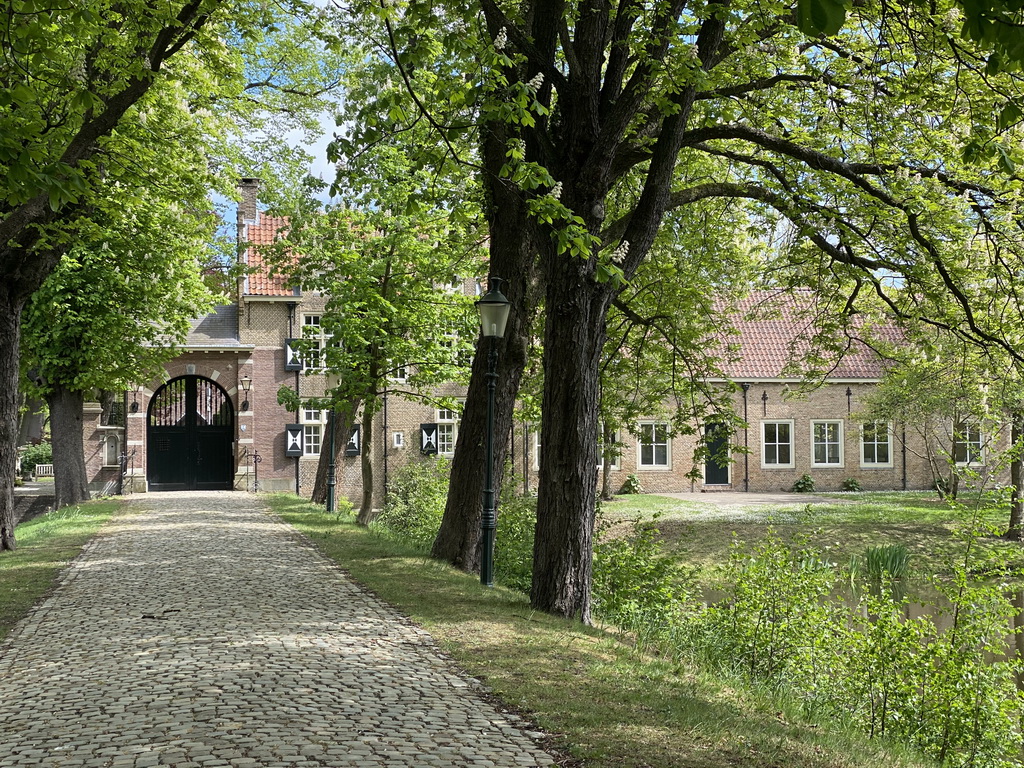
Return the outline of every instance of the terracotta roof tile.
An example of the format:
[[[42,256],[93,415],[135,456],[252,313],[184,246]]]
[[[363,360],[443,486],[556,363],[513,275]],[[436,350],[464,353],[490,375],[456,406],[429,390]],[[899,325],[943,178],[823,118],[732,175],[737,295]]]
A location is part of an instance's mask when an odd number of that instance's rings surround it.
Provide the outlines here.
[[[249,245],[246,250],[245,257],[249,270],[245,283],[244,295],[261,296],[295,296],[295,290],[286,285],[286,277],[273,273],[267,258],[260,246],[271,245],[279,240],[282,232],[287,229],[289,222],[288,217],[276,217],[259,214],[256,223],[249,223],[246,228],[246,240]]]
[[[808,354],[814,350],[812,339],[818,331],[814,319],[815,294],[810,291],[787,292],[779,291],[756,291],[732,305],[732,323],[735,333],[719,336],[719,341],[732,347],[722,367],[728,377],[736,381],[747,379],[799,379],[801,370],[806,370]],[[883,372],[883,361],[869,347],[854,339],[845,354],[825,353],[828,379],[879,379]],[[895,327],[875,328],[873,333],[890,341],[899,337]]]

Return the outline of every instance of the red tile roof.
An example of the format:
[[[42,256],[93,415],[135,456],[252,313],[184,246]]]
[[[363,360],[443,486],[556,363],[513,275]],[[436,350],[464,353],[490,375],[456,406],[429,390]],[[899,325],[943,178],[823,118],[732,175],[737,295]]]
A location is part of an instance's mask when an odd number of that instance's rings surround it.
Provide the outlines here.
[[[833,349],[823,351],[813,338],[821,332],[815,320],[816,309],[828,313],[828,307],[821,307],[818,295],[810,291],[756,291],[732,305],[732,323],[735,333],[719,336],[720,341],[731,347],[722,366],[727,376],[737,382],[754,379],[799,379],[808,368],[825,373],[829,379],[858,379],[877,380],[882,376],[884,364],[879,356],[856,337],[848,338],[835,330],[829,340]],[[891,341],[899,337],[894,327],[874,328],[873,335]]]
[[[246,248],[245,259],[249,269],[245,282],[244,295],[261,296],[295,296],[294,288],[286,286],[286,278],[282,275],[274,273],[265,247],[277,242],[290,223],[288,217],[276,217],[259,214],[256,222],[247,224],[245,238],[250,247]]]

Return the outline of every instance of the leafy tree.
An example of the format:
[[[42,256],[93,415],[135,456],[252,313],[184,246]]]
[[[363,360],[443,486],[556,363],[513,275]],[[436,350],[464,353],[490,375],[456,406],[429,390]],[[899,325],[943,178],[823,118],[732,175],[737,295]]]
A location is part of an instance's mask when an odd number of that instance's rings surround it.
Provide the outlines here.
[[[237,115],[258,118],[283,111],[271,103],[304,90],[279,78],[293,64],[294,42],[289,50],[265,42],[282,15],[310,7],[300,0],[277,6],[243,0],[191,0],[179,3],[53,3],[45,5],[18,0],[0,22],[0,169],[5,185],[0,207],[0,347],[0,380],[4,381],[0,403],[0,549],[14,548],[12,488],[21,310],[74,244],[90,240],[92,215],[114,196],[161,184],[161,170],[174,160],[186,140],[180,119],[162,125],[164,99],[177,97],[178,108],[192,114],[195,123],[214,130],[189,149],[202,157],[205,149],[218,143],[224,151],[233,146],[219,117],[229,102]],[[218,153],[217,165],[230,177],[229,159],[238,153]],[[319,69],[320,58],[299,57],[307,72]],[[315,16],[303,39],[324,26],[320,16]],[[244,78],[255,69],[260,75],[255,81]],[[101,215],[97,227],[109,224]]]
[[[987,472],[1010,469],[1011,501],[1006,538],[1020,542],[1022,534],[1022,509],[1024,505],[1024,476],[1021,469],[1021,454],[1024,446],[1024,402],[1021,396],[1020,371],[1008,358],[963,342],[941,331],[907,327],[899,343],[884,350],[889,363],[883,380],[868,401],[865,418],[895,422],[910,430],[918,439],[904,444],[906,450],[915,451],[917,445],[931,470],[934,487],[941,498],[955,499],[965,478],[970,479],[977,470],[970,465],[984,462]]]
[[[181,176],[187,184],[197,184],[199,189],[185,190],[178,186],[155,188],[131,199],[121,194],[93,213],[79,243],[68,250],[25,308],[23,335],[23,365],[34,373],[33,393],[45,397],[49,407],[54,456],[56,506],[76,503],[88,497],[82,437],[82,405],[95,389],[126,390],[134,382],[152,379],[166,360],[176,354],[173,344],[184,340],[191,318],[199,316],[213,301],[197,268],[216,223],[210,211],[183,208],[175,201],[190,198],[203,200],[203,170],[194,168],[195,177]]]
[[[333,411],[332,427],[344,427],[361,407],[361,463],[363,496],[357,520],[366,525],[373,516],[373,423],[385,393],[416,399],[432,398],[432,391],[440,383],[466,381],[466,360],[471,352],[466,341],[473,333],[475,318],[464,290],[466,277],[478,275],[483,259],[474,225],[451,210],[465,204],[456,190],[446,190],[444,209],[437,203],[436,176],[411,166],[403,146],[385,145],[346,166],[342,202],[293,218],[288,234],[278,245],[279,259],[287,265],[295,253],[294,265],[284,267],[296,283],[328,296],[320,327],[332,338],[323,355],[323,369],[332,385],[327,399],[315,404]],[[297,405],[294,391],[281,392],[282,399]],[[335,434],[335,444],[340,451],[348,437]],[[321,465],[333,460],[328,450],[321,451]],[[314,489],[314,499],[324,488],[321,480]]]
[[[1020,4],[1014,0],[961,0],[953,6],[961,12],[946,9],[945,23],[952,28],[958,28],[962,38],[980,45],[983,50],[992,51],[988,64],[992,71],[1002,68],[1015,68],[1024,63],[1024,37]],[[809,35],[836,35],[846,22],[849,4],[840,0],[798,0],[797,13],[800,28]],[[888,7],[889,14],[904,14],[905,4],[895,4]]]
[[[387,33],[382,42],[413,102],[388,94],[385,110],[367,108],[363,144],[369,144],[413,114],[435,126],[442,153],[448,135],[468,133],[480,139],[479,163],[490,235],[492,273],[513,278],[508,294],[519,316],[529,319],[542,298],[545,309],[543,425],[544,456],[541,464],[532,605],[559,614],[589,620],[600,370],[610,309],[640,272],[668,212],[712,199],[744,201],[756,212],[764,239],[786,235],[770,267],[784,284],[826,286],[846,315],[869,293],[899,317],[913,317],[1021,358],[999,295],[1005,296],[1019,260],[1015,218],[1018,117],[1011,106],[1021,91],[1017,73],[990,71],[986,56],[948,25],[954,5],[911,6],[898,16],[878,1],[860,4],[849,12],[857,19],[832,39],[810,38],[798,28],[794,5],[712,0],[695,4],[496,2],[431,4],[414,2],[365,9]],[[524,320],[504,343],[498,407],[500,437],[521,375]],[[468,514],[445,539],[473,542]],[[475,368],[467,414],[480,393],[483,368]],[[466,503],[480,485],[469,475],[459,480]],[[945,298],[941,314],[918,297]],[[996,124],[971,118],[999,114]],[[894,276],[911,290],[894,291]]]

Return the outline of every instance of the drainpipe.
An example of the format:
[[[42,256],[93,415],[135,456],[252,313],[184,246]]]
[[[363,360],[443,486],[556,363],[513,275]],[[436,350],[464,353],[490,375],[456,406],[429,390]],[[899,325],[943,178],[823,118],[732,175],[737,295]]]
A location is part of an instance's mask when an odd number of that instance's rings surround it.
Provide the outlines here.
[[[745,451],[744,454],[744,492],[749,492],[749,426],[747,421],[748,417],[748,391],[750,387],[750,383],[742,383],[741,386],[743,393],[744,440]]]
[[[128,414],[127,389],[123,393],[123,411],[124,431],[122,436],[121,445],[122,450],[119,459],[119,474],[118,491],[117,495],[123,496],[124,492],[124,477],[126,470],[126,461],[128,442]]]
[[[388,411],[388,390],[386,384],[383,393],[382,418],[382,443],[383,465],[383,487],[381,497],[382,501],[382,505],[387,506],[389,463],[388,465],[389,438]]]
[[[901,445],[902,467],[902,490],[906,491],[908,489],[907,468],[906,427],[905,429],[905,423],[901,425]]]

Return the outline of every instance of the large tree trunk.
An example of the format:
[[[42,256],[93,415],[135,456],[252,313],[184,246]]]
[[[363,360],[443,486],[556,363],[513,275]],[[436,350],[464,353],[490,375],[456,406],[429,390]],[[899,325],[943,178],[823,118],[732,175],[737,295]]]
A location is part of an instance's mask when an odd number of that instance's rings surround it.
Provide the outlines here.
[[[344,425],[351,424],[360,405],[360,400],[354,400],[338,405],[334,414],[334,418],[330,419],[323,438],[311,499],[314,504],[326,504],[328,472],[331,461],[330,451],[331,439],[330,431],[333,425],[335,450],[334,461],[336,469],[341,463],[348,438],[348,432]]]
[[[1012,541],[1022,541],[1024,537],[1022,530],[1024,526],[1024,470],[1022,472],[1021,441],[1024,436],[1024,412],[1014,411],[1011,415],[1011,443],[1013,454],[1010,466],[1011,491],[1010,515],[1008,528],[1004,537]]]
[[[373,506],[373,421],[375,413],[373,408],[368,406],[363,409],[361,432],[361,466],[362,496],[360,508],[357,517],[357,523],[361,525],[369,525],[376,516]]]
[[[70,390],[62,386],[52,384],[52,392],[46,396],[51,416],[51,430],[55,485],[55,508],[79,503],[89,498],[83,444],[83,411],[84,397],[82,392]]]
[[[496,489],[500,490],[514,414],[514,408],[527,358],[532,321],[537,310],[538,299],[534,282],[535,253],[522,192],[498,173],[506,159],[503,135],[498,127],[495,132],[487,132],[483,144],[484,164],[493,172],[486,175],[491,198],[488,213],[490,237],[490,275],[505,279],[500,290],[512,303],[505,337],[499,340],[494,412],[494,480]],[[485,474],[484,466],[487,404],[487,346],[482,336],[478,342],[452,464],[445,512],[430,554],[470,573],[479,569],[481,536],[480,532]]]
[[[600,365],[606,336],[605,322],[612,289],[593,280],[593,261],[552,254],[545,259],[546,299],[547,310],[544,337],[544,368],[546,372],[542,405],[542,443],[546,448],[540,465],[531,598],[532,607],[590,624],[593,538],[597,483],[594,469],[598,460]]]
[[[25,302],[0,282],[0,550],[12,550],[16,547],[13,491],[16,468],[18,427],[20,334],[21,312]]]

